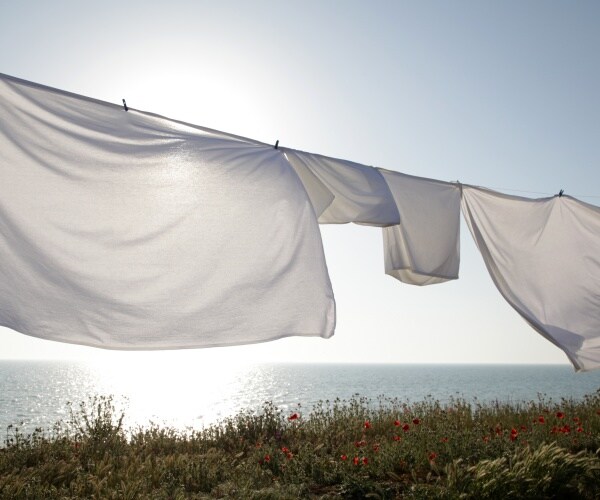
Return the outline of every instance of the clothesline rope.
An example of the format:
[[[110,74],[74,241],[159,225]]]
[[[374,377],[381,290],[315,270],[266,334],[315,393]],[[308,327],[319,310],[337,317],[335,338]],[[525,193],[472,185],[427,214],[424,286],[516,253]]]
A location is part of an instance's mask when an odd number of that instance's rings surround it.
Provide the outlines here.
[[[507,191],[523,193],[530,194],[544,195],[551,196],[555,195],[558,193],[541,192],[526,190],[522,190],[509,188],[499,187],[489,187],[487,188],[499,191]],[[600,195],[587,195],[573,194],[568,192],[566,193],[576,198],[595,198],[600,199]]]

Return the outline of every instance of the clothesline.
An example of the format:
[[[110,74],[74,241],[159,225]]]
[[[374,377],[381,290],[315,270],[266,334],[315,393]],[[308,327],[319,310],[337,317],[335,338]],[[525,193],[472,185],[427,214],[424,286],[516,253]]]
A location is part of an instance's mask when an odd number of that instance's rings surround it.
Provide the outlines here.
[[[488,189],[492,189],[498,191],[506,191],[540,195],[553,196],[557,194],[557,193],[542,192],[516,189],[512,188],[496,187],[488,187]],[[600,199],[600,195],[587,195],[573,194],[569,192],[565,191],[565,193],[573,197],[578,198],[595,198]],[[477,187],[483,187],[482,185]]]
[[[167,349],[249,344],[293,335],[331,337],[335,328],[335,304],[318,225],[353,223],[383,228],[385,273],[405,283],[422,286],[458,279],[460,257],[460,212],[464,216],[496,286],[508,303],[539,333],[563,350],[578,370],[600,369],[600,208],[580,201],[570,195],[503,188],[508,191],[549,195],[545,200],[500,193],[501,188],[487,188],[414,176],[244,138],[134,110],[0,75],[0,325],[40,338],[114,349]]]

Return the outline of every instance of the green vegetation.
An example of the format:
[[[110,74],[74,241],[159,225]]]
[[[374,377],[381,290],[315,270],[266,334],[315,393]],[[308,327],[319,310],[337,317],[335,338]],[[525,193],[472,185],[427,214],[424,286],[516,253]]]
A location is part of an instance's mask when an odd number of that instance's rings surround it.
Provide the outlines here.
[[[70,418],[46,432],[39,429],[27,436],[10,425],[0,455],[0,498],[113,498],[117,499],[238,498],[558,498],[600,498],[600,392],[579,402],[545,400],[517,405],[502,404],[480,405],[456,399],[445,405],[430,399],[413,405],[383,398],[373,401],[357,397],[347,401],[324,402],[306,414],[299,411],[284,414],[268,402],[258,414],[244,412],[204,430],[185,433],[155,426],[127,432],[123,426],[123,414],[115,410],[111,397],[96,397],[70,411]]]

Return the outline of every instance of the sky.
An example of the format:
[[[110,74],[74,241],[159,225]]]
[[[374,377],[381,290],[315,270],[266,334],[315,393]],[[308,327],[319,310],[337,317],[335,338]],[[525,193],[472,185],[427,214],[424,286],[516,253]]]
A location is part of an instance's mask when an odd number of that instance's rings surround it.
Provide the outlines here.
[[[277,2],[189,1],[17,2],[1,0],[0,7],[0,72],[117,104],[124,98],[131,107],[266,142],[355,161],[404,173],[495,188],[506,193],[534,197],[555,195],[559,190],[593,204],[600,205],[600,29],[600,3],[592,1],[527,1],[377,2],[327,1]],[[462,224],[460,280],[422,288],[403,284],[384,274],[381,229],[353,225],[321,226],[327,262],[337,304],[337,329],[333,339],[289,338],[258,345],[169,352],[113,352],[40,340],[0,327],[0,358],[109,360],[116,363],[146,362],[227,364],[250,361],[433,363],[568,363],[565,355],[528,326],[497,292],[469,232]]]

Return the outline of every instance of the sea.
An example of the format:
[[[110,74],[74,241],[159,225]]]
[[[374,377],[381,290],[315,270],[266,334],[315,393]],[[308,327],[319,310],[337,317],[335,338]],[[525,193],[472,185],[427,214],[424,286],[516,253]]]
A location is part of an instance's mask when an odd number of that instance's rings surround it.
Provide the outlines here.
[[[431,399],[446,403],[460,398],[472,403],[485,404],[496,402],[518,404],[541,399],[557,401],[564,399],[581,400],[584,396],[596,393],[600,387],[600,371],[576,373],[567,365],[464,365],[386,364],[329,364],[269,363],[228,366],[168,366],[140,365],[124,367],[69,361],[0,361],[0,433],[13,432],[15,426],[26,434],[38,428],[50,431],[55,423],[68,420],[70,408],[76,412],[81,403],[90,406],[95,396],[111,397],[117,411],[125,413],[125,425],[130,430],[155,424],[185,431],[203,428],[217,423],[242,411],[260,412],[266,402],[271,402],[285,413],[300,412],[307,415],[316,404],[330,404],[337,399],[346,400],[358,396],[373,400],[395,400],[408,403]]]

